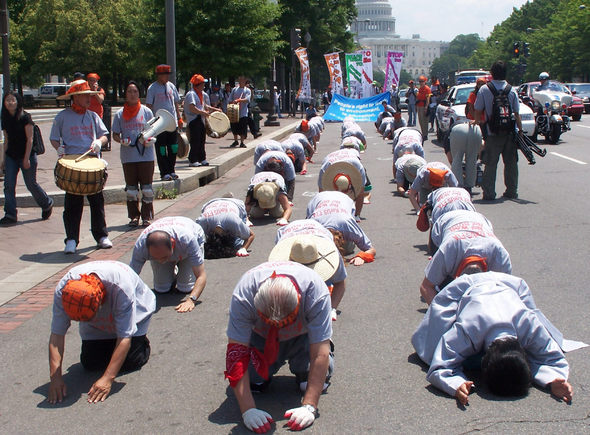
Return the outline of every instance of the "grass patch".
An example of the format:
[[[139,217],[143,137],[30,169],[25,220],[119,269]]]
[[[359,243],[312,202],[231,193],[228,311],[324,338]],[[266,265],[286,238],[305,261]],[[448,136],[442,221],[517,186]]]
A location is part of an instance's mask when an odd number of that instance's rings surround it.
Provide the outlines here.
[[[160,187],[156,190],[155,195],[156,199],[177,199],[175,198],[179,195],[177,188],[169,189],[162,187]]]

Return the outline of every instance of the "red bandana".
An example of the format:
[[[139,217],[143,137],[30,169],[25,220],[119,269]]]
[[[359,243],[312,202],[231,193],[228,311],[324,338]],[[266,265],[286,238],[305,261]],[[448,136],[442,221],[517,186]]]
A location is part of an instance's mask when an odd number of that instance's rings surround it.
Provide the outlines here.
[[[487,263],[485,258],[478,256],[468,256],[460,263],[458,267],[456,272],[455,277],[459,277],[462,273],[464,269],[468,266],[472,264],[479,264],[481,267],[483,272],[487,272],[488,268]]]
[[[124,120],[128,121],[134,118],[138,113],[141,106],[140,102],[138,101],[136,105],[132,106],[127,103],[124,103],[123,111],[122,115]]]
[[[72,101],[71,107],[74,112],[79,114],[83,114],[85,113],[87,109],[73,102]]]

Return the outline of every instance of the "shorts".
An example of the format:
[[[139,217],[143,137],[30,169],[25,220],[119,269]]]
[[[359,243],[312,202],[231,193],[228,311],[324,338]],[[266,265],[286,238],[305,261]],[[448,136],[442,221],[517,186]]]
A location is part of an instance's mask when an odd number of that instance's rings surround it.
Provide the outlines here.
[[[241,117],[237,123],[232,123],[230,124],[231,130],[234,135],[237,135],[247,137],[248,119],[247,115],[246,117]]]

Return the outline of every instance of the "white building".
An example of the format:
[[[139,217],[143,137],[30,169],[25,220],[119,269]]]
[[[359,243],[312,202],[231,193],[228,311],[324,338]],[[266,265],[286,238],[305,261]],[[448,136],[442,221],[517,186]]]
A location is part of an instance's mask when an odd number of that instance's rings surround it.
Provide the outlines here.
[[[415,78],[422,74],[428,75],[431,64],[437,58],[448,48],[448,42],[438,41],[427,41],[420,39],[420,34],[414,34],[411,39],[404,39],[395,33],[395,19],[392,13],[392,7],[389,1],[356,0],[357,18],[351,25],[351,31],[355,36],[355,40],[362,46],[371,49],[373,53],[373,67],[385,72],[388,51],[399,51],[404,52],[403,68]]]

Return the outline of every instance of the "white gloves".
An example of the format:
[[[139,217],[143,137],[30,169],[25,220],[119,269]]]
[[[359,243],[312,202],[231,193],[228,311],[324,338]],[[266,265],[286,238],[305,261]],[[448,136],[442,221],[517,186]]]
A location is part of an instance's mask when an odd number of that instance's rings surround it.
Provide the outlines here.
[[[122,146],[127,146],[127,147],[131,146],[131,139],[129,138],[122,138],[120,143],[121,143]]]
[[[283,226],[288,225],[288,220],[284,218],[282,218],[278,220],[276,224],[280,226]]]
[[[63,144],[61,145],[59,145],[59,147],[57,149],[58,158],[60,158],[64,156],[65,154],[65,148]]]
[[[242,414],[243,421],[245,426],[250,430],[256,433],[265,433],[271,429],[271,424],[274,422],[272,418],[267,412],[254,408],[250,408]]]
[[[90,148],[93,154],[99,154],[102,148],[102,143],[100,140],[96,139],[92,142]]]
[[[150,138],[146,138],[144,145],[144,146],[148,147],[149,146],[154,146],[154,145],[156,142],[156,137],[148,137]]]
[[[315,421],[315,416],[313,412],[306,406],[301,406],[301,407],[288,410],[283,417],[290,418],[286,425],[292,430],[295,431],[299,431],[311,425]]]
[[[249,256],[249,255],[248,251],[244,248],[242,247],[237,251],[236,256],[240,257],[244,257]]]

